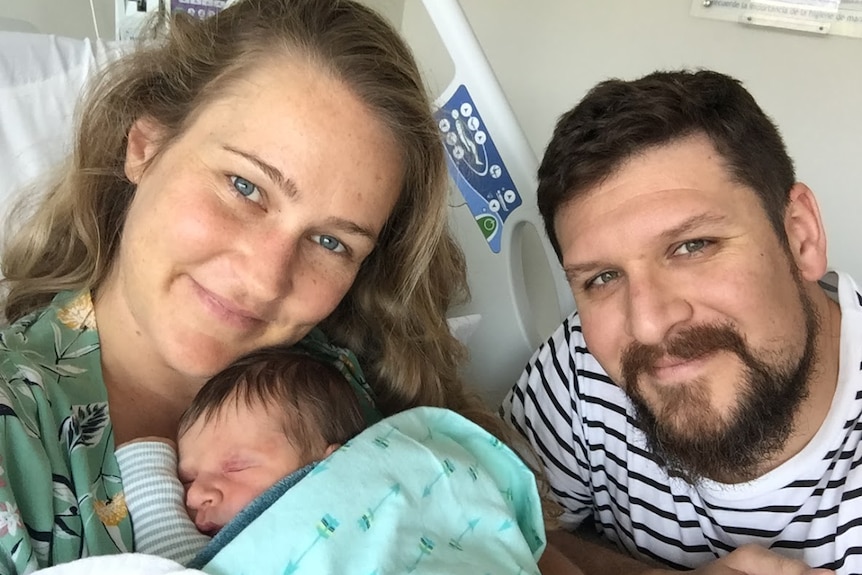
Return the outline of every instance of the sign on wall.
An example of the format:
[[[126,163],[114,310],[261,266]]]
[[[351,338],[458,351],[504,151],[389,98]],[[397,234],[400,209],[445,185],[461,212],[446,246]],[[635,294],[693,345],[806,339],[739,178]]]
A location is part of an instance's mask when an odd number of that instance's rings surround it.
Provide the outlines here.
[[[746,25],[775,27],[817,34],[828,34],[849,36],[862,38],[862,0],[692,0],[691,16],[738,22]]]

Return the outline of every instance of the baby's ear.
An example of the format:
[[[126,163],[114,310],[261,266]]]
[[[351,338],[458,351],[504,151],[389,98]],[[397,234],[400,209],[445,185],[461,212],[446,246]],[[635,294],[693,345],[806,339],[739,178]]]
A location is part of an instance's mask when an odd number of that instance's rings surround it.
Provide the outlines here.
[[[339,448],[341,447],[341,444],[335,443],[337,444],[330,444],[326,449],[324,453],[324,458],[329,456],[330,455]]]

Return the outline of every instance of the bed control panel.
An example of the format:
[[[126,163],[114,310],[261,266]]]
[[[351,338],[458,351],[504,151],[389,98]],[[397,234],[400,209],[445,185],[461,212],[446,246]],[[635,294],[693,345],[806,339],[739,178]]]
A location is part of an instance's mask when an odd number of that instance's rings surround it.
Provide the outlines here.
[[[465,85],[460,85],[449,100],[441,108],[436,115],[445,146],[450,174],[476,221],[491,250],[495,253],[500,253],[503,227],[507,218],[523,203],[482,118]]]

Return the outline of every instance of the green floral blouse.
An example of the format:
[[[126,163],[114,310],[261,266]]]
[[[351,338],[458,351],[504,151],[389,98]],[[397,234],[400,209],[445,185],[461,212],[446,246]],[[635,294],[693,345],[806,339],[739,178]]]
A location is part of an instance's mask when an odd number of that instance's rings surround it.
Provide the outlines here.
[[[20,574],[87,556],[110,554],[132,550],[132,531],[114,451],[114,442],[100,360],[100,347],[90,294],[60,293],[46,309],[23,318],[0,331],[0,574]]]

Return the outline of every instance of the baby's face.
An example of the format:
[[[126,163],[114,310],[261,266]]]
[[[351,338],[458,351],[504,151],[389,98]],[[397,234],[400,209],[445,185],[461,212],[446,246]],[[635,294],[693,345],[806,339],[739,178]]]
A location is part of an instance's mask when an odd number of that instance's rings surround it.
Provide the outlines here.
[[[251,408],[241,401],[224,407],[206,424],[201,417],[178,439],[179,475],[186,491],[186,504],[189,514],[200,531],[212,536],[257,497],[281,479],[303,465],[300,455],[287,439],[279,419],[260,407]]]

